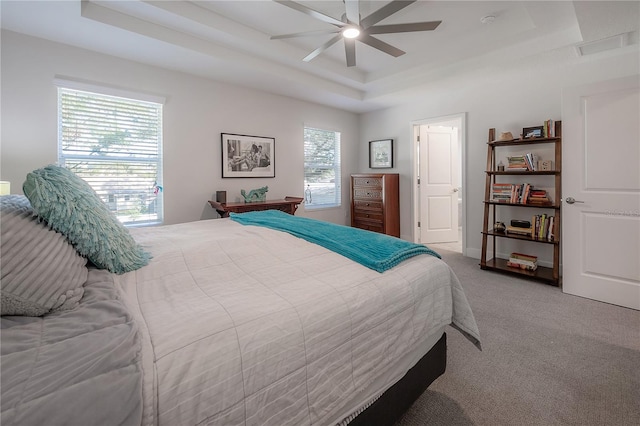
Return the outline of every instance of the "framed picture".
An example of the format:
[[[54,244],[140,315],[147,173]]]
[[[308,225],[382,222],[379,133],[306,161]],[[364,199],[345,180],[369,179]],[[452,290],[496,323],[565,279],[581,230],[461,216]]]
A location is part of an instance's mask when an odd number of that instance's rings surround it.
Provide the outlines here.
[[[543,126],[537,126],[535,127],[529,127],[523,128],[522,136],[524,139],[531,138],[536,138],[543,137]]]
[[[393,139],[384,139],[386,140],[369,141],[369,168],[393,168]]]
[[[221,133],[222,160],[222,178],[271,178],[275,177],[275,138],[224,133]]]

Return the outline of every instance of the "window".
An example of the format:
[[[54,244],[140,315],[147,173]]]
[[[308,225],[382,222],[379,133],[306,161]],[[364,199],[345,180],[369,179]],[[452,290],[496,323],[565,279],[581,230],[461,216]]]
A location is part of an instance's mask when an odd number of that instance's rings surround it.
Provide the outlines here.
[[[73,89],[66,87],[58,87],[58,156],[60,165],[67,167],[89,183],[124,225],[162,223],[162,104]]]
[[[340,132],[304,127],[304,180],[305,209],[336,207],[341,205],[340,138]]]

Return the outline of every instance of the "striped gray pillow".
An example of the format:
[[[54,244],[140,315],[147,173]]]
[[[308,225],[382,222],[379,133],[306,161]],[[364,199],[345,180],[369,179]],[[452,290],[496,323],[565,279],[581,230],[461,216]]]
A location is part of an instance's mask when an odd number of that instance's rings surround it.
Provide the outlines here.
[[[88,273],[86,266],[87,260],[79,255],[63,235],[51,229],[48,225],[35,215],[28,199],[20,195],[0,196],[0,227],[1,315],[41,316],[50,312],[74,309],[82,297]]]

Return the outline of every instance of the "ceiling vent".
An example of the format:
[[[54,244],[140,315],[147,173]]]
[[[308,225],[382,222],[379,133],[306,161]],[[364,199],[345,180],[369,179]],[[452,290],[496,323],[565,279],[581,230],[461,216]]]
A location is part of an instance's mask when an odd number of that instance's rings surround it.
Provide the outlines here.
[[[583,43],[575,46],[578,56],[584,56],[624,47],[628,45],[629,33],[624,33],[618,35],[590,42]]]

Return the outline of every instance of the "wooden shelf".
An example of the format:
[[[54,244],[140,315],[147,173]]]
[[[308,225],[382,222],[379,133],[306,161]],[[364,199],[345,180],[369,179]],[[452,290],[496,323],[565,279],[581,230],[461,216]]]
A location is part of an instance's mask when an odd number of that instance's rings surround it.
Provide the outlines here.
[[[521,170],[523,171],[488,171],[485,173],[492,175],[515,175],[519,176],[524,175],[560,175],[561,172],[555,170],[545,171],[527,171]]]
[[[560,286],[561,281],[559,264],[560,258],[561,214],[561,177],[562,163],[561,122],[557,121],[554,128],[556,137],[550,138],[538,138],[520,139],[508,141],[495,141],[495,129],[490,129],[488,142],[484,207],[484,218],[482,232],[482,249],[480,265],[482,269],[496,271],[541,281],[553,285]],[[495,211],[503,207],[515,207],[539,210],[549,209],[554,210],[554,240],[541,239],[526,235],[493,231],[493,225],[499,217]],[[498,178],[505,176],[536,176],[548,176],[548,179],[553,179],[554,195],[549,205],[492,201],[492,188]],[[515,171],[497,171],[496,156],[496,150],[502,147],[515,146],[525,147],[534,144],[554,144],[554,170],[536,171],[523,170]],[[505,240],[512,240],[514,246],[518,246],[518,241],[524,241],[528,243],[541,243],[553,249],[552,267],[537,267],[536,271],[529,271],[511,267],[507,265],[507,260],[498,258],[487,260],[487,253],[491,251],[494,256],[500,253],[498,241],[503,245]],[[525,249],[514,250],[526,253]]]
[[[542,208],[555,209],[560,209],[559,205],[550,204],[550,205],[531,204],[500,202],[502,201],[484,201],[485,203],[493,205],[509,206],[524,207]]]
[[[529,241],[538,243],[555,244],[559,244],[559,241],[555,240],[550,240],[531,237],[529,236],[516,234],[512,233],[491,231],[483,231],[482,234],[489,236],[521,240],[525,241]]]
[[[491,270],[510,274],[530,279],[541,281],[550,285],[559,286],[561,280],[554,278],[553,268],[539,266],[535,271],[529,271],[511,267],[507,265],[507,260],[498,258],[493,258],[487,261],[483,266],[481,263],[481,269],[487,270]]]
[[[537,138],[517,139],[509,141],[498,141],[488,142],[488,145],[495,147],[523,145],[538,144],[554,143],[560,140],[560,137],[554,137],[552,138]]]

